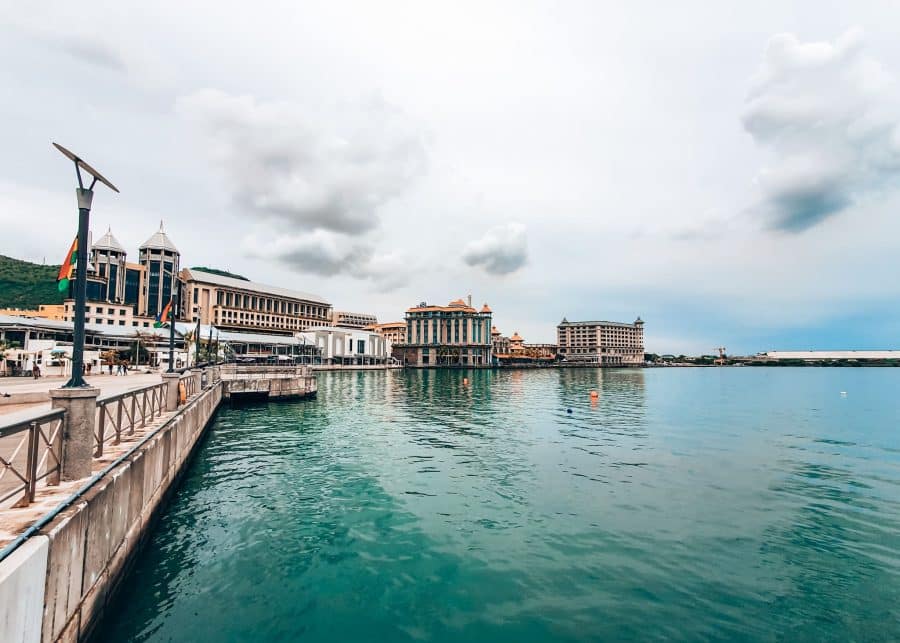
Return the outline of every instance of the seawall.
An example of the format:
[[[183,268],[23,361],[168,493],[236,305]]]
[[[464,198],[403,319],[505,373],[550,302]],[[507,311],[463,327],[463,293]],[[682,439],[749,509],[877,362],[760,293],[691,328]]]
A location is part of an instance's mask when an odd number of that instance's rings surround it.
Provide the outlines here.
[[[0,564],[0,641],[29,643],[85,640],[100,618],[131,557],[138,551],[167,495],[177,481],[222,399],[223,383],[217,382],[203,391],[170,417],[143,442],[70,505],[51,520]]]

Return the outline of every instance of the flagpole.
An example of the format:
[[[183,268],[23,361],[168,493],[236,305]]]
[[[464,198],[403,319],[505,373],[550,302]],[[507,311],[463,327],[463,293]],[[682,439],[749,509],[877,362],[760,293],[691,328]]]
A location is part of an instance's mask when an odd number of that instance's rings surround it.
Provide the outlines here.
[[[200,362],[200,334],[201,330],[200,325],[200,315],[198,314],[197,318],[197,322],[195,336],[195,367],[198,367]]]
[[[176,315],[174,313],[174,296],[170,298],[169,321],[170,328],[169,343],[169,366],[168,373],[174,373],[174,349],[175,327],[174,327]]]

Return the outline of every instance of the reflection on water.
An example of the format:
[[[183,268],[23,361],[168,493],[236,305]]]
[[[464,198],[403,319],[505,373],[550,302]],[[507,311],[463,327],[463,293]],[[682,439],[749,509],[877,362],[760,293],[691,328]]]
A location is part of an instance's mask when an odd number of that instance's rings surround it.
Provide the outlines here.
[[[311,641],[423,640],[521,641],[621,639],[897,639],[900,635],[900,440],[897,396],[900,372],[893,369],[686,369],[630,370],[569,369],[532,371],[439,371],[322,373],[317,401],[223,409],[98,635],[98,640]]]

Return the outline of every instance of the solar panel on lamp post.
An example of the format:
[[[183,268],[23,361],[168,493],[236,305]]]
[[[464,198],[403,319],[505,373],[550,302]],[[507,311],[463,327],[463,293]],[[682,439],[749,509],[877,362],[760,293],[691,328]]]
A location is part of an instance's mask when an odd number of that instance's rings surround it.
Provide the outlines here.
[[[94,185],[99,181],[118,194],[119,190],[97,171],[69,150],[54,142],[53,146],[74,163],[78,185],[76,192],[79,211],[78,238],[77,236],[75,292],[73,345],[72,360],[72,376],[63,388],[87,387],[83,378],[84,366],[85,321],[86,291],[88,252],[87,248],[90,211],[92,203]],[[85,188],[81,172],[83,170],[92,177],[89,187]]]

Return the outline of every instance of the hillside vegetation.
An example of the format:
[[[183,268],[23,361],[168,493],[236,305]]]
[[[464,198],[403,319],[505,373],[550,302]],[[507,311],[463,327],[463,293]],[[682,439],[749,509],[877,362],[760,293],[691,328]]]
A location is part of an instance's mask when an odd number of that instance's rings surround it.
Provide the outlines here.
[[[35,309],[41,304],[63,304],[64,296],[58,290],[56,281],[59,265],[41,265],[0,255],[0,308],[12,308]]]
[[[229,272],[224,270],[213,268],[199,266],[197,267],[192,267],[191,269],[205,272],[218,275],[232,278],[245,281],[250,281],[249,279],[241,275]]]

